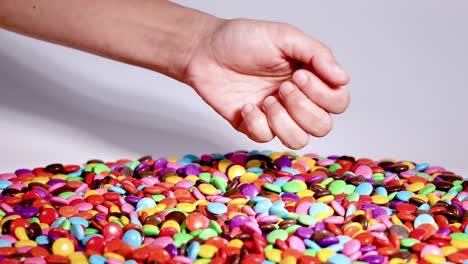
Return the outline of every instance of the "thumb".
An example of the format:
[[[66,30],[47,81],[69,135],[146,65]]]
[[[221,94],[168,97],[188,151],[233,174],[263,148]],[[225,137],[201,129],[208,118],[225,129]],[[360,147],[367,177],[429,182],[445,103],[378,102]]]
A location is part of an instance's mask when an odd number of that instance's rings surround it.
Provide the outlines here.
[[[346,85],[349,81],[349,76],[337,63],[330,49],[319,41],[305,34],[305,33],[294,27],[286,24],[281,24],[282,29],[279,30],[278,41],[277,45],[284,55],[308,66],[307,68],[312,68],[315,74],[316,74],[327,83],[336,87]]]

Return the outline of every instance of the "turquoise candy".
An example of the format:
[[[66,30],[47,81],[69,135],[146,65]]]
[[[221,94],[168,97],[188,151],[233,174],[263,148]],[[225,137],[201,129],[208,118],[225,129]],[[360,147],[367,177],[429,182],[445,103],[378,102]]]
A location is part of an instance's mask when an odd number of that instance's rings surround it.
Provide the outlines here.
[[[0,180],[0,190],[4,190],[5,189],[11,185],[12,185],[12,182],[7,180]]]
[[[367,182],[363,182],[356,187],[355,192],[359,194],[360,195],[370,195],[372,193],[373,189],[373,185]]]
[[[11,247],[12,245],[12,243],[10,241],[6,240],[0,240],[0,247]]]
[[[255,205],[254,209],[256,213],[261,213],[268,212],[269,210],[273,205],[271,201],[269,200],[262,200]]]
[[[89,257],[89,260],[90,264],[105,264],[106,262],[106,258],[102,256],[98,255],[93,255]]]
[[[85,219],[80,217],[71,217],[70,219],[69,217],[69,222],[73,225],[81,225],[85,227],[88,227],[89,226],[89,222]]]
[[[401,201],[408,202],[409,198],[413,196],[414,194],[413,192],[405,191],[401,191],[396,194],[396,198]]]
[[[321,212],[329,212],[330,210],[330,208],[325,204],[321,202],[317,202],[313,204],[312,204],[310,208],[309,209],[309,215],[314,216]]]
[[[345,217],[346,215],[346,217],[351,215],[355,213],[356,211],[356,206],[353,204],[351,204],[346,211]]]
[[[335,254],[329,257],[328,262],[330,262],[334,264],[349,264],[353,263],[351,261],[346,255],[342,254]]]
[[[305,239],[304,241],[304,245],[305,244],[307,248],[318,250],[322,249],[321,248],[315,241],[309,239]]]
[[[268,211],[270,215],[274,215],[278,216],[282,218],[287,218],[289,213],[285,208],[277,206],[274,206],[270,207],[269,211]]]
[[[131,229],[125,232],[121,240],[135,248],[139,248],[141,246],[143,239],[141,235],[137,230]]]
[[[381,187],[377,187],[376,190],[376,194],[379,195],[387,196],[388,194],[387,190],[383,187],[379,186]]]
[[[136,207],[136,211],[138,212],[144,209],[151,208],[155,207],[156,206],[156,202],[151,198],[146,197],[139,200]]]
[[[436,223],[434,219],[431,215],[427,214],[419,214],[414,221],[414,227],[416,228],[423,224],[430,224],[436,227],[437,227]]]
[[[196,260],[199,252],[200,250],[200,243],[197,241],[193,241],[187,249],[187,257],[193,260]]]
[[[208,203],[207,209],[210,213],[215,215],[219,215],[223,214],[227,212],[227,206],[224,204],[218,202],[214,202],[209,204]]]
[[[79,241],[81,241],[85,236],[85,230],[84,230],[82,225],[78,224],[72,224],[71,226],[70,233]]]

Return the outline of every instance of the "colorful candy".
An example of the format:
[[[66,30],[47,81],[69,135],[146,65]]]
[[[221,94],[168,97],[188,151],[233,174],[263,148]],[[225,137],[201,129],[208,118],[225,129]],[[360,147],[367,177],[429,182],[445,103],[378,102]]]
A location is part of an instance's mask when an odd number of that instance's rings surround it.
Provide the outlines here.
[[[85,166],[53,164],[31,170],[23,169],[0,174],[0,263],[6,263],[161,263],[238,263],[242,264],[369,263],[468,263],[468,180],[441,167],[407,161],[358,159],[348,156],[332,156],[324,157],[314,154],[298,156],[292,152],[240,152],[197,156],[190,154],[180,158],[153,158],[149,155],[136,160],[121,160],[106,163],[100,160],[89,160]]]

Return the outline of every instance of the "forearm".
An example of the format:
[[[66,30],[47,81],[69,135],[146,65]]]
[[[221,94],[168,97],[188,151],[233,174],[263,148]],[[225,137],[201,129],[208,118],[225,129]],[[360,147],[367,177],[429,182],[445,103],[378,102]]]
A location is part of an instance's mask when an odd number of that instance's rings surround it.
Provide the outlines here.
[[[182,81],[191,52],[198,42],[218,21],[216,17],[163,0],[101,0],[97,1],[75,0],[0,0],[0,27],[36,38],[75,48],[120,61],[154,70]]]

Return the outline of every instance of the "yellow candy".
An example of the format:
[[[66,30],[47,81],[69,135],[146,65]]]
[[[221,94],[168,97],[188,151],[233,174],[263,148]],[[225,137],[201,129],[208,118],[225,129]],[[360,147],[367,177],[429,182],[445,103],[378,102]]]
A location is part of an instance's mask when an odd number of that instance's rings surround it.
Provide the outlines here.
[[[68,175],[62,174],[56,174],[54,175],[50,178],[55,179],[61,179],[66,180],[68,177]]]
[[[392,215],[391,217],[391,221],[395,224],[402,225],[404,225],[401,221],[396,215]]]
[[[126,225],[130,223],[130,219],[129,218],[125,216],[121,216],[120,220],[122,223],[122,224]]]
[[[211,259],[198,259],[194,261],[193,264],[207,264],[211,262]]]
[[[36,177],[32,179],[31,182],[36,182],[46,184],[50,179],[47,177]]]
[[[439,197],[437,197],[434,193],[430,193],[427,195],[429,204],[432,206],[435,204],[440,200]]]
[[[183,178],[178,176],[168,176],[170,177],[166,177],[165,180],[167,182],[175,184],[182,180],[183,180]]]
[[[195,183],[200,179],[196,176],[194,175],[189,175],[185,177],[184,180],[190,180]]]
[[[441,264],[446,262],[446,261],[445,257],[435,254],[428,253],[430,254],[425,254],[423,257],[424,259],[432,264]]]
[[[240,182],[243,183],[251,183],[258,179],[259,176],[257,174],[250,172],[246,172],[246,173],[242,175],[239,179]]]
[[[363,215],[366,213],[362,210],[358,210],[353,214],[358,215]]]
[[[16,227],[14,231],[15,235],[18,240],[29,240],[29,237],[27,236],[26,229],[23,227]]]
[[[302,190],[297,193],[296,193],[300,198],[308,196],[313,196],[315,194],[312,190],[306,189],[304,190]]]
[[[194,206],[204,205],[208,205],[210,202],[206,200],[198,200],[192,204],[196,205]]]
[[[64,256],[67,256],[75,251],[75,249],[74,245],[69,239],[63,238],[59,238],[53,242],[52,249],[53,254]]]
[[[444,246],[446,247],[442,247],[441,250],[444,256],[447,256],[453,253],[459,252],[458,251],[458,249],[456,247],[452,246]]]
[[[112,252],[107,252],[106,254],[105,252],[103,256],[106,258],[111,258],[119,260],[123,262],[124,260],[125,262],[125,258],[119,254]]]
[[[153,215],[166,209],[166,205],[164,204],[159,204],[152,208],[147,208],[140,211],[137,213],[140,215],[144,212],[145,212],[149,215]]]
[[[246,164],[246,168],[259,167],[261,167],[262,163],[260,160],[252,159],[254,160],[249,160]]]
[[[176,209],[177,208],[186,213],[189,213],[195,211],[196,207],[196,205],[188,203],[179,203],[176,205]]]
[[[328,260],[332,255],[336,254],[335,251],[332,250],[327,248],[323,248],[318,251],[317,256],[320,261],[320,262],[324,262],[328,261]]]
[[[277,263],[281,261],[282,251],[278,249],[274,248],[266,251],[265,250],[265,255],[267,259],[273,262]]]
[[[85,264],[89,263],[88,260],[87,256],[84,253],[80,252],[72,252],[68,257],[70,260],[71,264],[79,264],[83,263]]]
[[[353,222],[346,224],[343,230],[345,231],[351,227],[354,226],[358,228],[359,230],[363,230],[363,228],[361,224],[357,222]]]
[[[179,224],[179,223],[174,220],[169,220],[162,223],[164,224],[161,225],[161,229],[168,227],[176,229],[179,233],[181,228]]]
[[[406,263],[403,259],[399,258],[392,258],[389,262],[389,264],[404,264]]]
[[[280,152],[272,152],[268,155],[271,159],[275,160],[279,158],[285,154],[286,153]]]
[[[181,158],[175,157],[170,157],[166,159],[168,160],[166,161],[171,162],[176,162]]]
[[[20,218],[20,216],[18,215],[12,215],[5,217],[1,220],[0,219],[0,224],[2,227],[4,223],[9,220],[12,220]]]
[[[404,162],[400,162],[400,163],[408,166],[410,170],[411,169],[414,169],[415,165],[414,167],[414,164],[408,161],[402,161]]]
[[[114,205],[113,205],[109,208],[109,212],[112,213],[119,213],[120,215],[121,211],[119,207],[118,206]]]
[[[451,245],[459,249],[464,249],[468,248],[468,242],[467,244],[466,240],[456,239],[452,239],[450,243],[451,243]]]
[[[217,188],[210,184],[209,184],[203,183],[205,184],[200,184],[198,188],[202,194],[213,196],[211,195],[216,195],[218,192]]]
[[[246,173],[246,171],[244,167],[240,165],[234,165],[230,167],[228,173],[228,178],[231,180],[239,176],[241,176]]]
[[[332,215],[328,214],[330,213],[324,212],[321,212],[317,213],[315,217],[316,221],[321,221],[326,218]]]
[[[248,200],[244,198],[237,198],[233,199],[226,204],[229,206],[242,206],[246,204]]]
[[[292,255],[286,257],[280,261],[280,264],[295,264],[297,263],[297,259],[293,256],[290,256]]]
[[[308,165],[310,169],[314,168],[316,163],[316,161],[315,160],[308,157],[297,157],[296,160],[298,160],[305,161]]]
[[[218,248],[212,245],[210,245],[204,244],[200,246],[200,248],[199,253],[198,253],[200,257],[205,258],[209,258],[209,259],[213,258],[216,253],[217,253],[218,249]]]
[[[102,195],[96,190],[91,190],[87,191],[85,194],[84,192],[83,198],[87,198],[88,196],[95,195]]]
[[[227,245],[227,247],[242,248],[243,244],[244,244],[242,240],[238,239],[232,239],[232,241],[231,239]]]
[[[425,187],[425,184],[422,182],[416,182],[411,184],[406,187],[406,190],[412,192],[416,192],[420,190]]]
[[[225,173],[228,166],[232,164],[233,163],[229,160],[221,160],[218,164],[218,170],[219,170],[224,173]]]
[[[374,219],[369,219],[368,224],[368,226],[371,226],[377,224],[379,223]]]
[[[451,200],[455,197],[454,196],[449,194],[446,194],[439,199],[444,200],[446,200],[444,199]]]
[[[316,200],[317,202],[328,203],[334,200],[336,198],[332,195],[325,195],[327,196],[323,196],[319,198]]]
[[[26,246],[37,247],[37,242],[32,240],[21,240],[15,243],[15,247],[18,248]]]
[[[374,204],[381,205],[385,204],[389,202],[389,200],[388,196],[382,195],[376,195],[372,196],[372,201]]]

